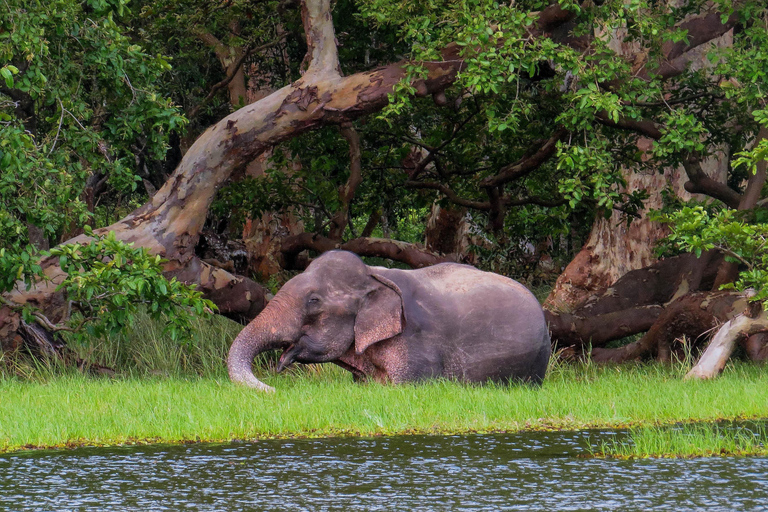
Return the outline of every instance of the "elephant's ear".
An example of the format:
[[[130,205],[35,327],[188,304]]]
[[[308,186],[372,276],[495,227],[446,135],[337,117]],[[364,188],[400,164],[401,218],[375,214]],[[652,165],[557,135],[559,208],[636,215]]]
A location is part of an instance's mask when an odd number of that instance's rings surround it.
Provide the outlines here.
[[[403,314],[402,293],[397,285],[385,277],[375,274],[371,274],[375,282],[375,286],[366,295],[356,317],[354,329],[355,333],[355,349],[358,354],[362,353],[373,344],[393,337],[401,333],[403,329]]]

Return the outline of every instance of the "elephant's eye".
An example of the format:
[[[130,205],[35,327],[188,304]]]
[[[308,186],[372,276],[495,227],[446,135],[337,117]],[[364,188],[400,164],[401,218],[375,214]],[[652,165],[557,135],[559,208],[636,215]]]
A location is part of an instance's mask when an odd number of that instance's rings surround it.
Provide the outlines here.
[[[320,299],[316,297],[312,297],[308,299],[307,304],[310,305],[317,305],[320,303]]]

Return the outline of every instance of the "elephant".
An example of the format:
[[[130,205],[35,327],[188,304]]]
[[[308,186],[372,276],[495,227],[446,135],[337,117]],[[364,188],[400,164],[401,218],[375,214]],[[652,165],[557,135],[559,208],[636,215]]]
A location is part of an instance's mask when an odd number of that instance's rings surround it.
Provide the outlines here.
[[[529,290],[512,279],[457,263],[443,263],[419,269],[406,270],[369,266],[351,252],[336,250],[324,253],[312,261],[304,272],[287,281],[261,313],[244,328],[232,343],[227,362],[230,380],[270,393],[274,389],[256,378],[252,371],[253,358],[266,350],[283,349],[277,367],[278,373],[294,362],[305,363],[333,362],[353,373],[354,377],[398,384],[436,378],[473,382],[495,381],[500,382],[519,381],[540,384],[544,378],[551,351],[549,331],[540,304]]]

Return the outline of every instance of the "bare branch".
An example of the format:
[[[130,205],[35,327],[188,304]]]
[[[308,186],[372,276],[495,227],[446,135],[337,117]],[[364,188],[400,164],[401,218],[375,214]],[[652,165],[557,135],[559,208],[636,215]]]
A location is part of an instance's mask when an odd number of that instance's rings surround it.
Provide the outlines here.
[[[564,128],[559,128],[552,136],[534,151],[531,151],[516,162],[502,167],[496,175],[485,179],[481,182],[480,186],[484,188],[496,187],[510,181],[518,179],[528,174],[539,167],[550,157],[556,152],[556,143],[560,140],[568,133]]]
[[[696,154],[692,153],[683,162],[683,166],[690,181],[686,182],[684,186],[688,192],[705,194],[721,201],[732,208],[738,208],[741,199],[741,195],[726,185],[711,178],[702,170],[700,157]]]
[[[226,67],[226,72],[227,76],[222,80],[213,86],[205,98],[197,105],[189,109],[186,113],[186,117],[190,119],[197,115],[201,108],[207,104],[219,91],[228,86],[235,77],[247,58],[266,49],[273,47],[283,41],[287,36],[287,34],[282,34],[275,40],[250,49],[242,53],[236,61],[231,65]]]
[[[606,111],[596,114],[597,121],[606,126],[632,131],[655,140],[659,140],[662,136],[662,132],[656,123],[648,120],[635,120],[620,116],[617,122],[610,118]]]
[[[360,140],[357,132],[350,123],[346,123],[341,126],[340,131],[342,135],[347,141],[349,145],[350,167],[350,174],[347,181],[339,190],[339,198],[341,205],[339,209],[331,219],[331,227],[329,231],[329,238],[340,241],[349,221],[349,207],[351,202],[354,197],[356,190],[362,181]]]
[[[419,268],[451,260],[445,257],[433,253],[418,245],[389,239],[373,238],[356,238],[345,243],[341,243],[320,235],[309,233],[301,233],[284,239],[281,250],[287,260],[291,260],[303,250],[310,249],[322,253],[330,250],[339,249],[351,251],[361,256],[369,256],[382,257],[405,263],[414,268]]]
[[[466,207],[484,211],[490,211],[491,207],[490,202],[484,202],[471,200],[460,197],[448,186],[440,183],[432,182],[422,182],[410,180],[404,183],[405,186],[409,188],[420,189],[431,189],[439,191],[442,194],[450,201],[455,204]]]
[[[331,16],[331,9],[330,0],[304,0],[301,9],[308,50],[307,55],[309,63],[305,77],[309,75],[326,76],[342,76],[339,61],[333,23]]]

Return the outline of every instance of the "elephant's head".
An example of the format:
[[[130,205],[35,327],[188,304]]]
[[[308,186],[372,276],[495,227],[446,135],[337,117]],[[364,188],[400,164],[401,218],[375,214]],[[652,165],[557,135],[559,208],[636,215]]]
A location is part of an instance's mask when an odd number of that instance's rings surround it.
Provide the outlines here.
[[[295,361],[303,363],[329,362],[338,359],[354,345],[356,352],[361,353],[374,343],[390,338],[403,331],[401,290],[393,283],[366,265],[354,254],[342,251],[332,251],[322,255],[311,263],[305,272],[287,282],[259,315],[245,327],[233,342],[228,359],[228,369],[231,380],[265,391],[275,391],[271,387],[258,380],[252,373],[253,358],[265,350],[284,349],[278,365],[278,372]]]

